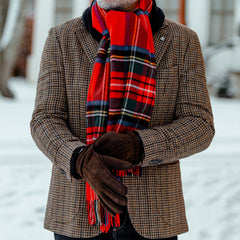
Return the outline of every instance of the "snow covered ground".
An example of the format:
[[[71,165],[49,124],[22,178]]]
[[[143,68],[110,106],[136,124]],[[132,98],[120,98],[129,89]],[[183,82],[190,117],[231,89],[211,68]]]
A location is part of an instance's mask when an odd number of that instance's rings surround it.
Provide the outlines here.
[[[0,109],[1,113],[0,124],[0,239],[7,240],[27,240],[31,239],[38,240],[53,240],[52,234],[42,228],[51,172],[51,163],[35,146],[30,135],[29,124],[34,104],[35,85],[15,78],[10,85],[16,94],[16,100],[7,100],[0,97]],[[182,240],[240,240],[240,100],[225,100],[212,98],[212,102],[215,119],[216,135],[211,147],[206,151],[181,161],[183,185],[186,204],[186,208],[190,231],[178,238]]]

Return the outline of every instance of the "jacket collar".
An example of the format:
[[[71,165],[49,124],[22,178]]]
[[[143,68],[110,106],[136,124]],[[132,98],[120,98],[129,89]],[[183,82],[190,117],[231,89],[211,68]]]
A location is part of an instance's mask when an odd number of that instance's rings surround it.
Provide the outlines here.
[[[157,7],[156,2],[157,1],[153,0],[153,3],[152,10],[149,17],[150,22],[152,30],[153,35],[157,32],[162,25],[164,21],[165,17],[164,13],[161,9]],[[92,36],[94,38],[98,41],[100,42],[102,38],[102,37],[101,33],[100,33],[92,27],[92,18],[91,14],[92,10],[92,6],[95,1],[93,1],[91,6],[84,11],[82,18],[85,26],[87,30]]]
[[[82,18],[80,20],[75,28],[75,33],[83,49],[88,57],[90,62],[93,64],[95,63],[97,52],[98,52],[99,44],[98,40],[94,38],[90,32],[88,31],[84,22]],[[165,19],[161,26],[153,36],[153,39],[155,48],[156,62],[156,66],[158,66],[170,42],[172,37],[172,33],[168,25],[168,21],[169,20]]]
[[[89,59],[92,64],[94,64],[96,59],[96,55],[99,47],[99,43],[91,34],[86,28],[83,20],[81,19],[79,23],[75,28],[75,33],[82,47]],[[168,24],[168,20],[165,19],[162,25],[154,35],[153,37],[155,49],[156,61],[156,66],[158,66],[169,44],[172,37],[172,33],[169,28]]]

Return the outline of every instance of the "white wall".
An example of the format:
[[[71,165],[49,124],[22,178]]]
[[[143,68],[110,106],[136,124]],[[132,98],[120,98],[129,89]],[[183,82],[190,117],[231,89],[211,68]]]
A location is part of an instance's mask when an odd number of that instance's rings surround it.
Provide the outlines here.
[[[235,47],[235,51],[233,53],[233,61],[232,70],[240,72],[240,0],[235,0],[235,16],[234,21],[235,29],[234,27],[235,33],[236,35],[238,40],[235,41],[238,42],[237,46]]]
[[[204,48],[208,43],[209,34],[210,28],[209,24],[210,20],[210,0],[200,0],[202,1],[196,0],[189,0],[187,1],[186,18],[186,24],[198,34],[201,43]]]
[[[235,10],[234,8],[235,13],[234,24],[236,26],[235,28],[235,32],[236,34],[240,34],[240,0],[235,0]]]
[[[88,6],[89,4],[89,0],[74,0],[73,16],[73,18],[81,16],[84,11]]]
[[[28,57],[27,73],[27,77],[29,81],[37,82],[38,77],[40,64],[41,56],[43,50],[44,44],[48,34],[49,29],[54,26],[55,22],[55,4],[57,0],[35,0],[35,17],[34,24],[32,54]],[[73,0],[73,18],[81,16],[83,11],[88,7],[89,0]]]
[[[240,39],[239,35],[240,31],[240,0],[235,0],[234,13],[234,23],[233,21],[234,28],[234,33],[233,48],[225,51],[224,50],[221,57],[221,54],[217,54],[213,59],[212,61],[218,66],[220,74],[223,71],[239,71],[240,73]],[[227,51],[228,52],[226,56],[223,55],[226,54]]]
[[[54,22],[54,19],[55,15],[53,14],[55,11],[55,0],[36,0],[35,3],[35,14],[33,32],[32,54],[31,55],[28,59],[27,72],[27,76],[28,80],[36,82],[35,81],[37,80],[39,71],[41,55],[44,45],[49,29],[53,26]]]

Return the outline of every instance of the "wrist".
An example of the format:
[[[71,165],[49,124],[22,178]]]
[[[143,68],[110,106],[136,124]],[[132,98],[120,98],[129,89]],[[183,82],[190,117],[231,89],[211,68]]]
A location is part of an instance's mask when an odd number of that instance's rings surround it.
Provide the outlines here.
[[[142,160],[143,162],[143,160],[145,156],[145,154],[143,142],[141,138],[138,133],[139,132],[134,131],[133,132],[137,138],[139,146],[139,151],[137,160],[135,164],[136,165],[138,165]]]
[[[79,156],[86,147],[87,146],[83,146],[76,148],[73,153],[71,159],[71,175],[76,179],[81,179],[81,176],[77,173],[76,166],[77,161]]]

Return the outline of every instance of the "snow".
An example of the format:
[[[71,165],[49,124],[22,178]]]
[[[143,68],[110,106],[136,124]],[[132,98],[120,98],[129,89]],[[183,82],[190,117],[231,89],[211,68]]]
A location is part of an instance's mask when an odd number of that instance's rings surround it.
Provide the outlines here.
[[[41,240],[53,240],[53,234],[43,229],[43,222],[51,173],[51,163],[35,146],[30,135],[29,124],[34,105],[35,85],[19,79],[14,79],[10,82],[10,86],[17,96],[15,101],[5,99],[0,96],[0,108],[1,112],[0,125],[0,227],[0,239],[9,240],[26,240],[30,239]],[[186,210],[190,231],[180,236],[179,240],[239,240],[240,230],[240,161],[240,100],[222,99],[212,98],[212,102],[216,129],[216,135],[209,149],[204,152],[181,161],[184,194],[186,205]]]
[[[215,121],[216,135],[209,149],[204,152],[181,161],[183,184],[187,215],[189,222],[190,232],[179,238],[181,240],[186,239],[203,240],[238,240],[240,233],[240,186],[239,182],[240,178],[240,118],[240,100],[227,100],[213,98],[212,102]]]
[[[21,79],[14,79],[10,85],[11,89],[16,93],[16,100],[10,100],[0,97],[0,108],[1,112],[0,129],[0,215],[0,239],[9,240],[17,239],[22,240],[37,239],[42,240],[46,239],[50,240],[53,239],[52,234],[42,228],[47,195],[51,172],[51,165],[50,161],[46,159],[44,155],[39,152],[31,138],[29,124],[31,118],[31,114],[34,106],[35,86],[26,82]]]
[[[19,10],[21,6],[21,0],[10,0],[9,8],[7,17],[5,26],[3,32],[2,38],[0,40],[0,50],[6,48],[10,42],[13,36],[14,31],[17,20],[18,14],[19,14]]]

